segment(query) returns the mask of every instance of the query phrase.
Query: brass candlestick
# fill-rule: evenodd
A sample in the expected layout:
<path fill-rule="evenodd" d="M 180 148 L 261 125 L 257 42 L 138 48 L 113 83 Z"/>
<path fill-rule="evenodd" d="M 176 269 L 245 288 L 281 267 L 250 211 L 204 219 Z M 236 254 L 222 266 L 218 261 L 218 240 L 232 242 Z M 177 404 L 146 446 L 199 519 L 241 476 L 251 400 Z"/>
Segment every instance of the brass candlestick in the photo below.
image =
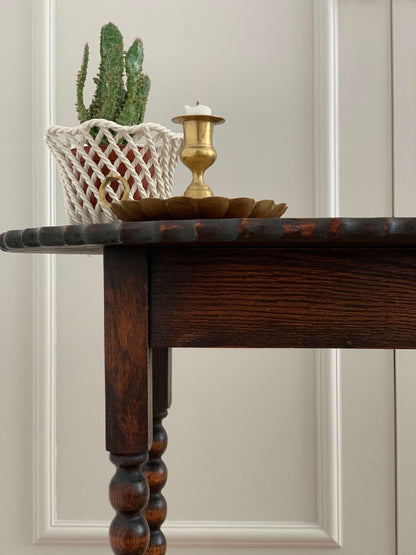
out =
<path fill-rule="evenodd" d="M 224 123 L 224 119 L 218 116 L 193 114 L 191 115 L 179 116 L 172 119 L 173 123 L 182 123 L 184 131 L 184 144 L 180 156 L 182 161 L 192 172 L 193 176 L 192 181 L 184 194 L 185 197 L 190 197 L 199 199 L 213 196 L 213 191 L 204 183 L 204 173 L 216 160 L 217 154 L 213 146 L 213 129 L 214 125 Z"/>

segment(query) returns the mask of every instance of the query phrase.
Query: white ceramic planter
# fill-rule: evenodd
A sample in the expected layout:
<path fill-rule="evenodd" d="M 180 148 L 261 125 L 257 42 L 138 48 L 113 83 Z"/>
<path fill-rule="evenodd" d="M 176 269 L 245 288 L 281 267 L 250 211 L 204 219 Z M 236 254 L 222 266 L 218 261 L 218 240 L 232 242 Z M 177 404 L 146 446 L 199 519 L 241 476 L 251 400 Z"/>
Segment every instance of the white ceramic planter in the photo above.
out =
<path fill-rule="evenodd" d="M 129 199 L 137 199 L 150 197 L 161 198 L 168 198 L 171 194 L 174 173 L 184 137 L 156 123 L 145 123 L 134 126 L 122 126 L 108 120 L 96 119 L 85 122 L 74 128 L 55 126 L 50 127 L 46 133 L 46 142 L 58 164 L 64 193 L 65 207 L 70 223 L 76 224 L 112 222 L 118 220 L 112 212 L 99 201 L 99 188 L 108 175 L 123 177 L 130 186 Z M 108 202 L 120 200 L 124 192 L 124 188 L 121 182 L 113 181 L 106 189 Z"/>

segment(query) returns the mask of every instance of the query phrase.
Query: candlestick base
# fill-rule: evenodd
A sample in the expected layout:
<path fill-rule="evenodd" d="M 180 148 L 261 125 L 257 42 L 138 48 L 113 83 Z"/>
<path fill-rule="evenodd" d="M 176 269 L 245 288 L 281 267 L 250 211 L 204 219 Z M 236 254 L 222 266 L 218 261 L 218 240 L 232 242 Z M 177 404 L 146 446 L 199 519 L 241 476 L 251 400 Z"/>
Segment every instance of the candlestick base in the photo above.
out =
<path fill-rule="evenodd" d="M 184 193 L 183 197 L 187 197 L 197 199 L 212 197 L 213 193 L 211 189 L 204 183 L 191 183 Z"/>

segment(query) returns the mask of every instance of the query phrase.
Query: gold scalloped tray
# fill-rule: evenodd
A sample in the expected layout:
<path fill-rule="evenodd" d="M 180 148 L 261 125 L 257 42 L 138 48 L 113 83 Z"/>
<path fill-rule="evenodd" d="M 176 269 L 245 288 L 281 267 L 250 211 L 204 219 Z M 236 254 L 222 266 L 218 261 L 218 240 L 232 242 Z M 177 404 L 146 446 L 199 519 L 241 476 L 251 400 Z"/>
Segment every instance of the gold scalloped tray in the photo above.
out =
<path fill-rule="evenodd" d="M 257 202 L 253 199 L 244 197 L 231 199 L 223 197 L 209 197 L 201 199 L 196 199 L 188 197 L 179 196 L 166 199 L 152 198 L 137 200 L 126 200 L 110 204 L 110 208 L 117 217 L 123 221 L 175 220 L 210 219 L 237 218 L 280 218 L 287 209 L 287 205 L 283 203 L 277 204 L 272 200 L 265 199 Z"/>

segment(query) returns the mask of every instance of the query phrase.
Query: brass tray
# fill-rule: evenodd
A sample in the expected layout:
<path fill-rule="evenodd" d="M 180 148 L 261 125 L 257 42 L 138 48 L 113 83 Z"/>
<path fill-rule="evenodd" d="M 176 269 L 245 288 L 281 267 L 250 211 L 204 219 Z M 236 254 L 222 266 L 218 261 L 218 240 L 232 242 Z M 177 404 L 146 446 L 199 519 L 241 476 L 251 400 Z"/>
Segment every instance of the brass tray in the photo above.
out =
<path fill-rule="evenodd" d="M 199 199 L 180 196 L 166 199 L 152 198 L 137 200 L 122 200 L 108 205 L 114 214 L 122 221 L 174 220 L 211 219 L 236 218 L 280 218 L 288 208 L 284 202 L 277 204 L 272 200 L 265 199 L 257 202 L 253 199 L 244 197 L 230 199 L 223 197 L 210 197 Z"/>

